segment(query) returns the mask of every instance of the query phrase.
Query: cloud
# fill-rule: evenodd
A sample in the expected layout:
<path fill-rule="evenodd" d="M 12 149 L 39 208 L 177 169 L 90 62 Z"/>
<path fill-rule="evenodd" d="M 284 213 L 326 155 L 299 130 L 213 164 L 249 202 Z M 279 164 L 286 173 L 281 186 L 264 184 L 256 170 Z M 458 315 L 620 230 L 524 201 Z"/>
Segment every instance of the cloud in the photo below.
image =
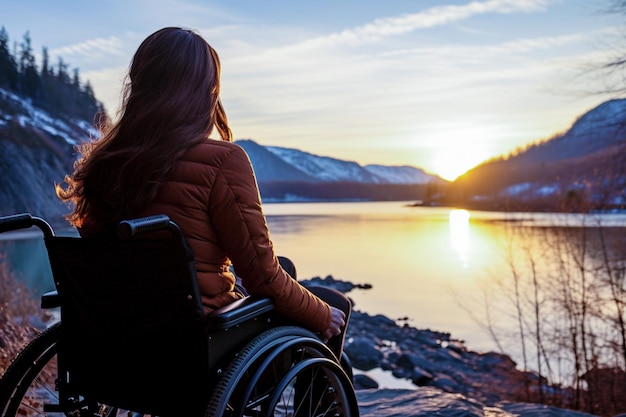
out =
<path fill-rule="evenodd" d="M 505 14 L 517 12 L 526 12 L 545 11 L 550 0 L 490 0 L 488 1 L 476 1 L 463 5 L 451 5 L 434 7 L 419 13 L 377 19 L 370 23 L 306 41 L 303 46 L 359 45 L 363 43 L 376 42 L 388 37 L 412 32 L 416 30 L 434 27 L 466 19 L 478 14 L 493 13 Z"/>
<path fill-rule="evenodd" d="M 83 74 L 84 78 L 89 80 L 96 93 L 97 98 L 103 103 L 109 116 L 115 117 L 120 105 L 122 84 L 127 70 L 127 66 L 113 66 L 86 72 Z"/>
<path fill-rule="evenodd" d="M 87 59 L 91 60 L 99 58 L 103 56 L 111 57 L 112 56 L 125 56 L 127 53 L 127 49 L 124 41 L 116 36 L 110 36 L 107 38 L 98 38 L 92 39 L 78 43 L 53 49 L 49 51 L 50 54 L 56 56 L 70 57 L 79 55 L 81 59 Z"/>

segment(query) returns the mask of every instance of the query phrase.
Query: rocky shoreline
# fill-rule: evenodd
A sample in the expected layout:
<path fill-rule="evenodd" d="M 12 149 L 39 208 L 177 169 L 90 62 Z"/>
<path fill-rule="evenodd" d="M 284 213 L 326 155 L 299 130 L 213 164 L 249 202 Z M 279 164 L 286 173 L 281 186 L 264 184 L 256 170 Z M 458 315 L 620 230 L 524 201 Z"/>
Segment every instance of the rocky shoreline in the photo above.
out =
<path fill-rule="evenodd" d="M 356 305 L 351 317 L 346 336 L 345 350 L 355 371 L 355 386 L 363 416 L 424 416 L 428 415 L 449 416 L 591 416 L 587 414 L 531 403 L 540 376 L 534 373 L 521 371 L 509 356 L 494 352 L 476 352 L 468 350 L 463 341 L 455 339 L 448 333 L 415 328 L 400 320 L 396 321 L 382 315 L 370 315 L 360 311 Z M 324 278 L 316 277 L 301 282 L 305 285 L 324 285 L 345 293 L 358 289 L 368 290 L 371 285 L 355 284 L 328 276 Z M 380 384 L 367 371 L 380 370 L 389 372 L 400 381 L 409 382 L 410 389 L 379 389 Z"/>
<path fill-rule="evenodd" d="M 539 377 L 535 374 L 518 370 L 514 361 L 508 356 L 492 352 L 481 353 L 468 350 L 463 341 L 455 339 L 448 333 L 410 327 L 404 319 L 396 321 L 382 315 L 372 316 L 358 310 L 358 305 L 352 313 L 346 337 L 345 351 L 355 370 L 355 387 L 362 417 L 423 416 L 466 417 L 529 417 L 540 416 L 563 417 L 588 417 L 592 415 L 529 402 Z M 19 347 L 32 338 L 33 325 L 22 326 L 12 320 L 0 308 L 0 371 L 6 368 Z M 306 285 L 323 285 L 347 293 L 356 289 L 367 290 L 372 286 L 337 280 L 330 276 L 322 279 L 318 277 L 301 281 Z M 379 371 L 391 375 L 406 388 L 382 388 L 371 374 L 381 375 Z"/>

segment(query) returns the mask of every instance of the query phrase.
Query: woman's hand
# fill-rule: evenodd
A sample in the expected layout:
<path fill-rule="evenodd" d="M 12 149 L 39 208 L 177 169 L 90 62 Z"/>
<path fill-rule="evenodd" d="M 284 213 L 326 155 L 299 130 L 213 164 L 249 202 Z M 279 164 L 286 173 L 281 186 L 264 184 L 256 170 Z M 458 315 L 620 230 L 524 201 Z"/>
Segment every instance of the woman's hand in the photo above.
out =
<path fill-rule="evenodd" d="M 334 336 L 341 334 L 341 330 L 345 325 L 345 316 L 344 312 L 337 308 L 330 305 L 331 309 L 331 319 L 329 327 L 324 331 L 321 335 L 324 340 L 327 340 Z"/>

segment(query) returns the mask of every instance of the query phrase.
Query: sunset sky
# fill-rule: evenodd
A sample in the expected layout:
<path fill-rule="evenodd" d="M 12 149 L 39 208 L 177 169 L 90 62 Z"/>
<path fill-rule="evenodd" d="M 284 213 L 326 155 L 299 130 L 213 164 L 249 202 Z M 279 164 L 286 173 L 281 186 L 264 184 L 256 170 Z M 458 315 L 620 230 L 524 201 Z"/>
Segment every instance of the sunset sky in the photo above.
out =
<path fill-rule="evenodd" d="M 585 93 L 602 87 L 602 80 L 590 69 L 617 55 L 625 45 L 623 16 L 606 12 L 611 0 L 299 0 L 295 1 L 223 0 L 107 0 L 99 2 L 72 0 L 61 3 L 44 0 L 0 0 L 0 20 L 13 42 L 19 43 L 28 30 L 37 56 L 46 45 L 54 63 L 60 55 L 70 68 L 79 67 L 82 80 L 88 79 L 112 116 L 118 107 L 121 84 L 131 58 L 139 43 L 149 34 L 163 26 L 181 26 L 197 29 L 220 54 L 222 65 L 222 97 L 236 139 L 250 138 L 261 144 L 296 148 L 315 154 L 356 161 L 361 164 L 413 165 L 450 179 L 482 161 L 567 129 L 578 116 L 611 97 Z"/>

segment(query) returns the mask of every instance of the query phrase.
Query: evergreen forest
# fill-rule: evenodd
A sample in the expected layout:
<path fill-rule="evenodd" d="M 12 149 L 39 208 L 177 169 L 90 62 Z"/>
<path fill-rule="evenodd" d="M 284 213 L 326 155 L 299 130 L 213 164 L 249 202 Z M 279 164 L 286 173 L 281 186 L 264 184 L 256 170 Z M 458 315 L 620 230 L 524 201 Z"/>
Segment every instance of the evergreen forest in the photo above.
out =
<path fill-rule="evenodd" d="M 33 105 L 46 111 L 57 118 L 71 118 L 89 121 L 93 121 L 97 114 L 105 115 L 104 107 L 95 97 L 90 81 L 81 82 L 78 68 L 70 70 L 68 65 L 60 56 L 55 64 L 51 63 L 47 47 L 42 48 L 41 63 L 37 63 L 33 52 L 31 39 L 28 30 L 23 36 L 21 42 L 14 42 L 12 47 L 9 35 L 3 25 L 0 31 L 0 88 L 19 95 L 32 101 Z"/>

